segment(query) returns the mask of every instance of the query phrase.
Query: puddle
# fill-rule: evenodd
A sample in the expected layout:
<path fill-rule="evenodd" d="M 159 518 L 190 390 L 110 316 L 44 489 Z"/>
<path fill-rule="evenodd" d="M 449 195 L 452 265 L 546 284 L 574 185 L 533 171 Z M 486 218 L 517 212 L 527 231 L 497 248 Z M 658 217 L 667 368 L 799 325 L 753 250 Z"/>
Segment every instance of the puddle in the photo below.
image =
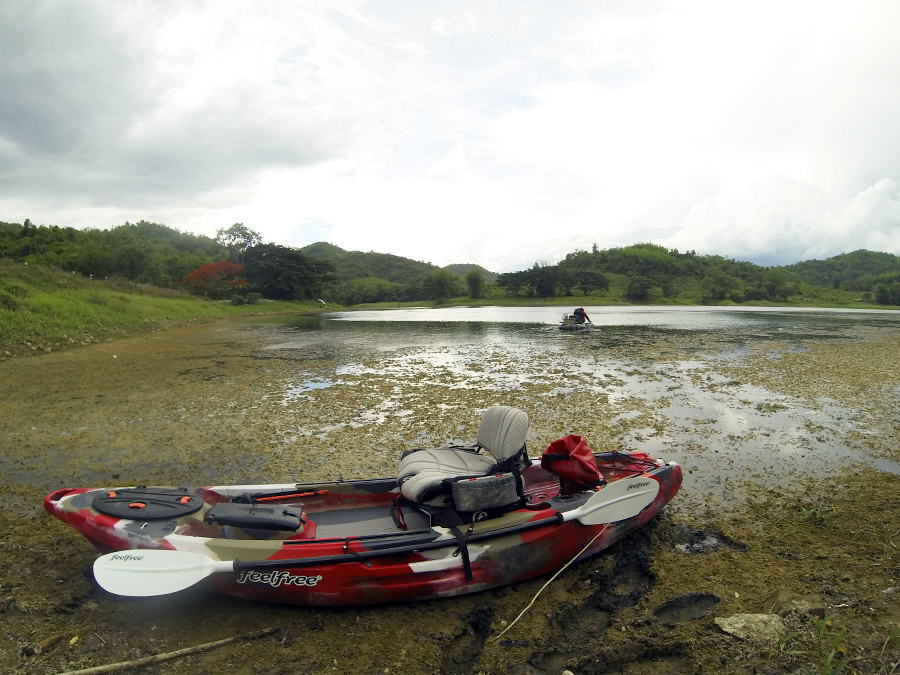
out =
<path fill-rule="evenodd" d="M 308 400 L 312 400 L 310 393 L 314 391 L 328 388 L 336 384 L 335 380 L 327 379 L 311 379 L 287 386 L 283 394 L 282 404 L 286 404 L 292 401 L 303 398 Z"/>

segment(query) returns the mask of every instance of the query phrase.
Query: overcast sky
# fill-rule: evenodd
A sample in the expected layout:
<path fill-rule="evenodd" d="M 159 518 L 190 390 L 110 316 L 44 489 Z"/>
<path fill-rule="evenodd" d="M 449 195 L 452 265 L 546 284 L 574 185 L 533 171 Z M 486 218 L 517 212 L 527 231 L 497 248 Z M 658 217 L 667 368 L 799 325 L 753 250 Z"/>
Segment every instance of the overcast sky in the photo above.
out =
<path fill-rule="evenodd" d="M 573 250 L 647 243 L 767 264 L 787 264 L 864 248 L 900 254 L 900 4 L 897 0 L 609 1 L 246 0 L 146 1 L 4 0 L 0 5 L 0 220 L 99 229 L 144 219 L 202 235 L 241 222 L 272 243 L 297 247 L 324 240 L 346 249 L 391 253 L 441 265 L 470 261 L 497 272 L 525 269 L 537 261 L 555 263 Z"/>

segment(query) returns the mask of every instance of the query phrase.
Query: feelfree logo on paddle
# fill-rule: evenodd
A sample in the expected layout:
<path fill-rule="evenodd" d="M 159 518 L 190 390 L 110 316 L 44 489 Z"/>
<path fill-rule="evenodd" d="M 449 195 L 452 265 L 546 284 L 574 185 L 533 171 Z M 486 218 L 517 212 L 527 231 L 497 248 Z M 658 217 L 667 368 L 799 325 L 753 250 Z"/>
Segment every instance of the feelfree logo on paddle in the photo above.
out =
<path fill-rule="evenodd" d="M 649 481 L 644 481 L 636 483 L 631 483 L 628 487 L 626 491 L 627 492 L 632 490 L 633 489 L 644 487 L 648 485 L 649 485 L 650 481 L 648 480 Z"/>
<path fill-rule="evenodd" d="M 292 585 L 304 587 L 314 587 L 324 578 L 320 575 L 312 576 L 293 575 L 284 570 L 264 572 L 250 570 L 248 571 L 241 571 L 238 577 L 237 582 L 242 584 L 247 582 L 268 584 L 276 588 L 285 585 Z"/>
<path fill-rule="evenodd" d="M 143 560 L 144 556 L 131 554 L 116 553 L 112 555 L 110 559 L 115 561 L 124 562 L 135 562 Z"/>

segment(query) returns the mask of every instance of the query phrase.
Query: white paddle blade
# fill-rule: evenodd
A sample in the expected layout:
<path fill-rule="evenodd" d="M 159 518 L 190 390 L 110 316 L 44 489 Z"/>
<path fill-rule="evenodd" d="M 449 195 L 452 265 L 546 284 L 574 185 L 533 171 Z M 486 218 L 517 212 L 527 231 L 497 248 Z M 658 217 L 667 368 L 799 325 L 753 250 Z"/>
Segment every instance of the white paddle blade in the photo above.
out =
<path fill-rule="evenodd" d="M 94 576 L 100 586 L 113 594 L 136 597 L 158 596 L 176 592 L 192 586 L 213 573 L 233 571 L 233 562 L 214 560 L 205 555 L 181 551 L 150 549 L 122 550 L 96 558 L 93 566 Z"/>
<path fill-rule="evenodd" d="M 616 522 L 634 517 L 655 500 L 659 490 L 659 483 L 649 476 L 635 476 L 610 483 L 595 493 L 580 507 L 564 514 L 564 520 L 578 519 L 584 525 L 595 525 Z"/>

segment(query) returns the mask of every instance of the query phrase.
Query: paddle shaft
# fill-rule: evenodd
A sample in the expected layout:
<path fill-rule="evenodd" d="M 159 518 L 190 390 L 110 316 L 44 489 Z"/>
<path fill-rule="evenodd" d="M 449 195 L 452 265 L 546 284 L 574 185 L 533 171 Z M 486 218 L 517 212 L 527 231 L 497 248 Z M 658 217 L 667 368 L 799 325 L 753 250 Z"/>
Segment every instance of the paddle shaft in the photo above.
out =
<path fill-rule="evenodd" d="M 293 559 L 281 559 L 244 562 L 236 559 L 233 564 L 234 571 L 239 572 L 243 570 L 324 565 L 348 562 L 365 562 L 372 559 L 451 547 L 458 544 L 458 540 L 446 538 L 434 541 L 382 549 Z M 591 504 L 592 500 L 606 498 L 603 493 L 608 487 L 595 493 L 582 505 L 568 511 L 557 511 L 549 517 L 504 528 L 471 534 L 465 537 L 465 543 L 471 543 L 519 533 L 553 524 L 561 525 L 572 520 L 587 518 L 612 504 L 606 502 Z M 639 509 L 635 505 L 622 520 L 636 516 L 652 502 L 652 498 L 647 503 L 638 500 Z M 626 497 L 619 497 L 611 503 L 622 502 Z M 658 489 L 658 484 L 649 477 L 645 479 L 654 483 L 654 487 Z M 585 525 L 596 525 L 600 523 L 588 521 Z M 657 492 L 654 488 L 652 494 L 655 499 Z M 350 539 L 344 546 L 349 547 Z M 640 494 L 632 496 L 640 498 Z"/>
<path fill-rule="evenodd" d="M 363 562 L 377 558 L 453 547 L 458 545 L 457 539 L 449 538 L 390 548 L 293 559 L 280 559 L 245 562 L 234 560 L 234 571 L 239 572 L 243 570 L 312 566 L 351 562 Z M 513 526 L 490 531 L 472 534 L 466 537 L 466 543 L 475 542 L 526 531 L 552 524 L 563 524 L 563 513 L 556 512 L 554 516 Z"/>

